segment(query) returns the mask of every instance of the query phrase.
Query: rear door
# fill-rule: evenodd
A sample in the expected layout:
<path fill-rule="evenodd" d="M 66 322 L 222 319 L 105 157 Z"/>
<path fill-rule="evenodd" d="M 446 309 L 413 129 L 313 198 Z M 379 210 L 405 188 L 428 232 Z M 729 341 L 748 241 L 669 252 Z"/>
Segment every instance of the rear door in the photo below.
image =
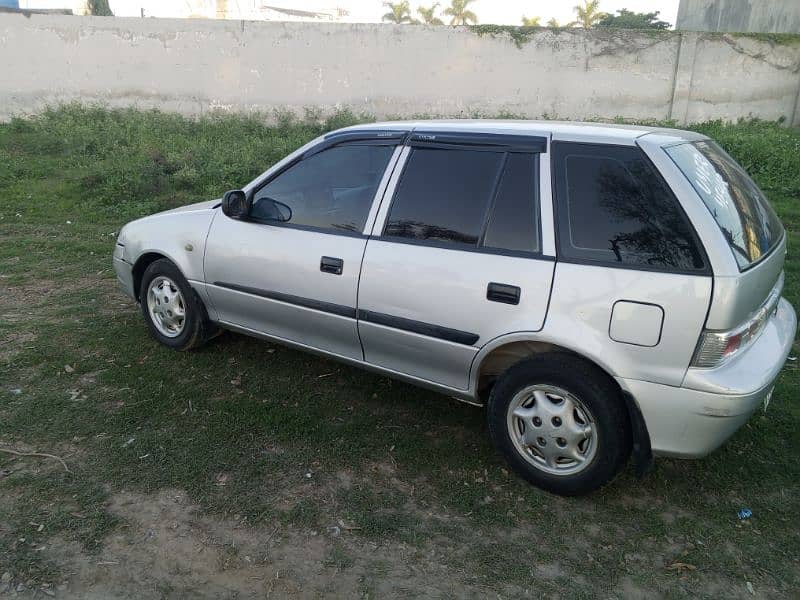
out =
<path fill-rule="evenodd" d="M 555 258 L 543 255 L 539 203 L 540 154 L 546 150 L 546 137 L 475 136 L 421 132 L 412 136 L 391 181 L 365 253 L 359 290 L 359 329 L 366 362 L 455 388 L 467 390 L 470 365 L 480 347 L 497 336 L 511 332 L 540 330 L 545 321 Z"/>
<path fill-rule="evenodd" d="M 355 139 L 332 146 L 312 149 L 301 158 L 267 180 L 253 194 L 253 208 L 249 220 L 235 220 L 220 214 L 215 218 L 208 235 L 204 265 L 208 293 L 222 321 L 246 330 L 265 334 L 358 360 L 363 358 L 356 325 L 356 298 L 360 266 L 367 239 L 364 230 L 374 219 L 376 204 L 400 149 L 395 149 L 404 134 L 373 132 L 364 139 Z"/>

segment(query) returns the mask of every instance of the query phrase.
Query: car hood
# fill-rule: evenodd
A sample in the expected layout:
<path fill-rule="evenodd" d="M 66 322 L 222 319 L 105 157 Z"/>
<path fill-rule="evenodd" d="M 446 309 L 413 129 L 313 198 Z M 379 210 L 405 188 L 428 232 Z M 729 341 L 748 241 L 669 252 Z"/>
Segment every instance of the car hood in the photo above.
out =
<path fill-rule="evenodd" d="M 214 209 L 220 204 L 221 200 L 219 199 L 214 199 L 191 204 L 160 212 L 156 215 L 162 215 L 179 213 L 201 211 Z"/>

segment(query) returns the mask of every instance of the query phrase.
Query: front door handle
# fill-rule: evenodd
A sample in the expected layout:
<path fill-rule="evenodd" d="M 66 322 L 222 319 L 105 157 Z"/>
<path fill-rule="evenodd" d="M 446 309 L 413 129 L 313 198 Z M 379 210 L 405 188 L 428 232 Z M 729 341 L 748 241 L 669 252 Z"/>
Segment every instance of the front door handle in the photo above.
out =
<path fill-rule="evenodd" d="M 338 275 L 341 275 L 343 271 L 343 260 L 339 258 L 323 256 L 320 263 L 320 271 L 327 273 Z"/>
<path fill-rule="evenodd" d="M 521 294 L 521 290 L 519 287 L 511 285 L 492 282 L 488 284 L 486 298 L 491 301 L 515 305 L 519 304 Z"/>

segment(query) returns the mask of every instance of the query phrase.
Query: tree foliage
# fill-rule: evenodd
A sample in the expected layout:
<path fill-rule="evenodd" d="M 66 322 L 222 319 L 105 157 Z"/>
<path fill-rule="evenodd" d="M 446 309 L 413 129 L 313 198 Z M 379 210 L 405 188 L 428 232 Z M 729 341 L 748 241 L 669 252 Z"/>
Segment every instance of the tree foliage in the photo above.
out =
<path fill-rule="evenodd" d="M 472 11 L 468 10 L 468 6 L 476 0 L 451 0 L 451 5 L 445 10 L 443 14 L 451 17 L 450 25 L 454 26 L 474 24 L 478 24 L 478 16 Z"/>
<path fill-rule="evenodd" d="M 530 27 L 536 27 L 540 26 L 540 22 L 541 18 L 537 16 L 533 17 L 527 17 L 523 15 L 522 18 L 522 25 Z"/>
<path fill-rule="evenodd" d="M 606 17 L 606 13 L 599 11 L 599 0 L 584 0 L 583 5 L 578 5 L 573 8 L 576 15 L 576 20 L 569 24 L 571 26 L 576 26 L 588 29 L 593 27 Z"/>
<path fill-rule="evenodd" d="M 421 6 L 416 9 L 421 18 L 421 22 L 425 24 L 439 26 L 444 25 L 444 22 L 434 14 L 441 5 L 437 2 L 428 7 Z"/>
<path fill-rule="evenodd" d="M 658 19 L 660 13 L 657 11 L 649 13 L 638 13 L 624 8 L 617 11 L 617 15 L 607 14 L 595 25 L 598 27 L 619 28 L 640 29 L 655 29 L 664 30 L 670 28 L 670 23 Z"/>
<path fill-rule="evenodd" d="M 408 0 L 403 0 L 397 3 L 385 2 L 382 4 L 389 9 L 389 12 L 385 13 L 382 18 L 383 21 L 392 23 L 401 24 L 412 23 L 414 21 L 411 15 L 410 5 Z"/>
<path fill-rule="evenodd" d="M 114 15 L 110 8 L 108 0 L 88 0 L 87 7 L 90 15 L 97 16 L 114 16 Z"/>

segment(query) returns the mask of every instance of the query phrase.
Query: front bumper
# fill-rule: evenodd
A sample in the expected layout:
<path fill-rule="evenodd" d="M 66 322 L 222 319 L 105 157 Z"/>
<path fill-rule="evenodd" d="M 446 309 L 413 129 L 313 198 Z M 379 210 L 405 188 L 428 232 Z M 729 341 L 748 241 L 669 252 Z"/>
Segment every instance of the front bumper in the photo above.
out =
<path fill-rule="evenodd" d="M 119 286 L 123 293 L 124 293 L 132 299 L 137 300 L 134 290 L 132 265 L 124 260 L 123 256 L 124 248 L 121 244 L 116 245 L 113 260 L 113 264 Z"/>
<path fill-rule="evenodd" d="M 634 397 L 642 413 L 649 433 L 653 454 L 685 458 L 695 458 L 705 456 L 719 447 L 745 423 L 770 393 L 793 344 L 797 323 L 795 312 L 786 299 L 781 299 L 776 312 L 759 337 L 752 345 L 728 363 L 714 369 L 688 369 L 682 388 L 638 380 L 616 378 L 621 387 Z"/>

